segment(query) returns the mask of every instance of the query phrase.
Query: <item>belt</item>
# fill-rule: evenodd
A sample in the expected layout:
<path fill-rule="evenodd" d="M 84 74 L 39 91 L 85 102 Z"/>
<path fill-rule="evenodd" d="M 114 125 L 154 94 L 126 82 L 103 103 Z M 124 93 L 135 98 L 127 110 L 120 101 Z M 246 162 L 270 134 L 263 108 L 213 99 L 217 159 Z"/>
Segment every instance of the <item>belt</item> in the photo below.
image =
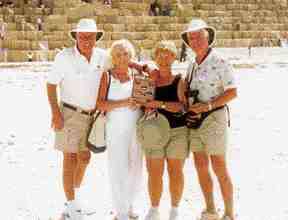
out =
<path fill-rule="evenodd" d="M 63 106 L 70 109 L 80 113 L 83 114 L 90 116 L 92 116 L 94 112 L 92 111 L 89 112 L 81 109 L 81 108 L 76 107 L 66 103 L 63 103 Z"/>

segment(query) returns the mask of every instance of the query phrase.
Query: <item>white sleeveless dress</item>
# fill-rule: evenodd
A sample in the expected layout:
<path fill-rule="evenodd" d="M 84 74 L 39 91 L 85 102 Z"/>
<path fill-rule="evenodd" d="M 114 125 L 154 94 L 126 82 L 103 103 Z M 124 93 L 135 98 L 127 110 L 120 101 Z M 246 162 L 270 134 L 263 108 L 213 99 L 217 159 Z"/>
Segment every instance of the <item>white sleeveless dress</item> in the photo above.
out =
<path fill-rule="evenodd" d="M 136 195 L 140 190 L 142 179 L 142 154 L 141 149 L 136 140 L 136 123 L 141 114 L 140 109 L 132 110 L 127 107 L 121 107 L 107 113 L 106 126 L 107 156 L 108 154 L 108 167 L 110 178 L 112 198 L 114 208 L 118 215 L 127 217 L 117 217 L 128 220 L 128 211 L 130 206 L 132 206 Z M 110 88 L 108 94 L 108 100 L 122 100 L 131 97 L 132 92 L 133 80 L 123 83 L 111 76 Z"/>

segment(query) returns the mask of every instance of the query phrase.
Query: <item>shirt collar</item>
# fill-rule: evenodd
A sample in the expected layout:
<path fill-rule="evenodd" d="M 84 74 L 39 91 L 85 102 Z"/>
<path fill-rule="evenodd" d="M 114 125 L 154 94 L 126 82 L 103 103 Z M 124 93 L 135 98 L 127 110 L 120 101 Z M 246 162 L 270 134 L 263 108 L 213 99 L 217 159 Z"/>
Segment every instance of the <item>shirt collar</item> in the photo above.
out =
<path fill-rule="evenodd" d="M 211 48 L 209 53 L 202 62 L 202 63 L 197 66 L 200 67 L 205 66 L 208 61 L 212 59 L 214 53 L 214 49 L 212 48 Z"/>
<path fill-rule="evenodd" d="M 86 62 L 87 61 L 88 62 L 85 56 L 83 56 L 80 52 L 77 47 L 77 45 L 75 45 L 74 48 L 75 55 L 83 58 L 83 60 L 84 58 Z M 95 46 L 93 49 L 91 58 L 90 63 L 92 62 L 94 56 L 95 50 Z"/>

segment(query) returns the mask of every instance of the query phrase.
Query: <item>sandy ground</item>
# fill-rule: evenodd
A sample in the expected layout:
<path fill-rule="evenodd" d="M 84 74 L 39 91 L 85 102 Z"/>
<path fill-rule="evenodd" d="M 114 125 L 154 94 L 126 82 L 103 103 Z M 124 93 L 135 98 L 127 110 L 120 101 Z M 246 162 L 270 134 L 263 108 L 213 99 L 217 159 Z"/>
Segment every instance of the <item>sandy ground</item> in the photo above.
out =
<path fill-rule="evenodd" d="M 287 97 L 288 68 L 287 49 L 254 49 L 250 59 L 247 55 L 247 49 L 218 49 L 221 53 L 235 64 L 249 64 L 250 68 L 244 68 L 236 69 L 235 74 L 239 89 L 239 98 L 231 103 L 231 115 L 232 121 L 230 145 L 227 157 L 235 188 L 235 209 L 239 220 L 288 220 L 288 214 L 288 181 L 287 170 L 288 166 L 287 131 L 287 118 L 285 114 L 288 110 Z M 50 68 L 49 65 L 19 65 L 7 67 L 7 63 L 0 66 L 0 98 L 1 102 L 0 115 L 0 171 L 1 175 L 0 186 L 0 220 L 55 220 L 61 211 L 64 200 L 61 178 L 61 154 L 56 152 L 52 148 L 54 135 L 50 128 L 50 114 L 46 96 L 45 79 Z M 106 165 L 106 154 L 93 155 L 83 186 L 83 196 L 88 206 L 96 210 L 96 214 L 84 220 L 101 220 L 112 219 L 110 213 L 111 207 L 109 187 Z M 203 201 L 195 174 L 195 170 L 190 157 L 185 166 L 185 190 L 180 209 L 181 213 L 180 220 L 187 220 L 196 219 L 203 207 Z M 143 187 L 136 204 L 142 219 L 149 207 L 146 186 L 146 172 Z M 162 219 L 168 219 L 169 201 L 167 177 L 165 173 L 165 188 L 160 208 Z M 219 189 L 215 180 L 215 195 L 220 212 L 224 210 Z"/>

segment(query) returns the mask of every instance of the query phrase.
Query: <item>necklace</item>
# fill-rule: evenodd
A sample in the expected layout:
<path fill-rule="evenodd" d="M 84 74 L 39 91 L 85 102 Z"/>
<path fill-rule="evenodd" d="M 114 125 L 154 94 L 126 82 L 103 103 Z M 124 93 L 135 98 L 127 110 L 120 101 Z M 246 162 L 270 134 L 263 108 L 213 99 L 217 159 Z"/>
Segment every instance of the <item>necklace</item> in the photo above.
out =
<path fill-rule="evenodd" d="M 157 86 L 165 86 L 170 85 L 173 81 L 175 77 L 170 73 L 169 76 L 165 77 L 163 77 L 159 76 L 157 80 Z"/>
<path fill-rule="evenodd" d="M 130 70 L 129 68 L 127 72 L 118 71 L 120 72 L 113 70 L 112 69 L 112 74 L 114 78 L 120 81 L 120 83 L 124 83 L 130 80 Z"/>

